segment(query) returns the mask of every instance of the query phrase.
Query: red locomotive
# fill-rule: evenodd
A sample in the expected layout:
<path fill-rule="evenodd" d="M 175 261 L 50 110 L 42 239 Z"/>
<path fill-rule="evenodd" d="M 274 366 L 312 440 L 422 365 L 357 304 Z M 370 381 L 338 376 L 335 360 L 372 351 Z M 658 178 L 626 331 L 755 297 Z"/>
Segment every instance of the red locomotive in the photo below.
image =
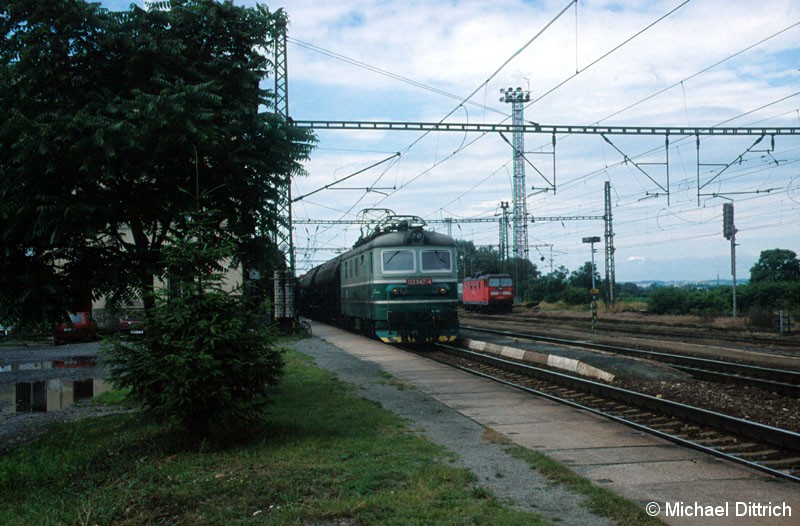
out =
<path fill-rule="evenodd" d="M 507 274 L 482 274 L 478 273 L 463 280 L 463 304 L 466 310 L 489 312 L 511 312 L 514 301 L 514 292 L 512 278 Z"/>

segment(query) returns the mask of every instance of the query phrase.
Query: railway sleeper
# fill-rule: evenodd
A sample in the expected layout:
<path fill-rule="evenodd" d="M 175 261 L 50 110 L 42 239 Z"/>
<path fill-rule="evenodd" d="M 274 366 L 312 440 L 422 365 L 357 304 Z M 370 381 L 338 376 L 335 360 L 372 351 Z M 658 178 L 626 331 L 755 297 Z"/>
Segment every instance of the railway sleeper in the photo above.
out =
<path fill-rule="evenodd" d="M 653 414 L 648 412 L 644 412 L 640 410 L 636 410 L 634 411 L 624 412 L 620 415 L 628 420 L 645 421 L 654 418 Z"/>
<path fill-rule="evenodd" d="M 800 457 L 793 457 L 789 458 L 770 459 L 762 461 L 761 464 L 774 469 L 788 469 L 796 472 L 800 470 Z"/>
<path fill-rule="evenodd" d="M 718 448 L 725 445 L 735 446 L 738 442 L 736 438 L 728 436 L 718 436 L 715 438 L 704 438 L 694 439 L 693 441 L 701 445 Z"/>
<path fill-rule="evenodd" d="M 670 430 L 672 434 L 682 431 L 683 422 L 677 421 L 671 421 L 667 422 L 660 423 L 654 424 L 650 424 L 655 428 L 662 431 L 666 430 Z"/>
<path fill-rule="evenodd" d="M 755 460 L 760 461 L 776 455 L 780 456 L 781 452 L 779 450 L 769 449 L 757 451 L 752 452 L 730 453 L 739 458 L 750 460 Z"/>
<path fill-rule="evenodd" d="M 663 416 L 655 416 L 649 419 L 648 420 L 648 424 L 652 426 L 658 425 L 665 424 L 672 421 L 669 417 Z"/>
<path fill-rule="evenodd" d="M 625 408 L 627 409 L 622 409 L 617 411 L 616 414 L 624 416 L 626 415 L 639 414 L 646 414 L 641 410 L 637 408 Z"/>
<path fill-rule="evenodd" d="M 763 444 L 761 444 L 750 442 L 743 442 L 741 443 L 721 446 L 716 448 L 717 450 L 725 452 L 732 451 L 739 451 L 756 450 L 761 447 L 763 447 Z"/>

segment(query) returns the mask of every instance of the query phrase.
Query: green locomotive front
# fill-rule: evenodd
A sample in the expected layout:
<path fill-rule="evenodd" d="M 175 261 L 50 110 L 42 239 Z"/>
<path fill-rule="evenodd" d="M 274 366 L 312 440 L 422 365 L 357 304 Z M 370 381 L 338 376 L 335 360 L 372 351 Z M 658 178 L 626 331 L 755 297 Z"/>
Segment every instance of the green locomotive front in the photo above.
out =
<path fill-rule="evenodd" d="M 417 228 L 380 234 L 340 257 L 341 311 L 345 323 L 355 329 L 374 334 L 385 342 L 453 342 L 458 335 L 457 290 L 455 243 L 451 237 Z"/>
<path fill-rule="evenodd" d="M 376 336 L 387 343 L 415 342 L 453 342 L 457 337 L 459 324 L 455 241 L 451 237 L 423 229 L 424 222 L 413 216 L 395 216 L 382 224 L 371 234 L 359 240 L 353 249 L 311 270 L 299 279 L 298 294 L 298 309 L 306 316 L 324 321 L 332 321 L 353 330 Z"/>

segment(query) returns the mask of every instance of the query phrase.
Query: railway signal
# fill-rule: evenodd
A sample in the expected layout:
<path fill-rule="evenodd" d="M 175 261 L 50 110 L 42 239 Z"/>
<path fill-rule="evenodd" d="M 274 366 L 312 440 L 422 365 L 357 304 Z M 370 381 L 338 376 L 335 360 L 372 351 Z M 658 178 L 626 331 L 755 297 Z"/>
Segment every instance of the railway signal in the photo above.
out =
<path fill-rule="evenodd" d="M 736 286 L 736 265 L 735 248 L 736 246 L 735 237 L 737 230 L 734 223 L 734 208 L 733 203 L 723 203 L 723 236 L 731 242 L 731 259 L 732 289 L 732 310 L 733 318 L 737 319 Z"/>

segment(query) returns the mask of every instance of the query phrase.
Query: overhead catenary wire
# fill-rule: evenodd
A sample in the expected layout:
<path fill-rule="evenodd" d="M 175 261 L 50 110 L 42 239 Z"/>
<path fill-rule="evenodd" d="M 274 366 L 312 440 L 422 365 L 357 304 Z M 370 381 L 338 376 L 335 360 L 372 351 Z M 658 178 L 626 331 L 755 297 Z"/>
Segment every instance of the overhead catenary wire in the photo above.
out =
<path fill-rule="evenodd" d="M 445 160 L 439 159 L 437 162 L 436 166 L 439 166 Z M 459 148 L 459 151 L 463 151 L 468 145 L 463 145 L 463 147 Z M 695 76 L 700 74 L 702 72 L 699 72 L 694 75 L 687 78 L 692 78 Z M 588 194 L 590 192 L 586 191 L 588 192 L 584 192 L 584 194 Z M 652 96 L 656 96 L 658 94 L 655 94 L 651 96 L 652 99 Z M 410 184 L 411 180 L 406 184 Z M 762 42 L 766 40 L 766 39 L 763 40 L 759 42 Z M 707 70 L 711 68 L 710 67 L 705 69 Z M 795 24 L 792 26 L 790 26 L 790 28 L 794 26 Z M 787 28 L 782 31 L 784 31 L 789 28 Z M 739 53 L 743 52 L 744 51 L 740 51 Z M 758 111 L 756 110 L 758 109 L 754 110 L 752 111 Z M 617 113 L 613 114 L 611 115 L 617 115 L 615 114 Z M 752 47 L 756 45 L 751 46 Z M 717 63 L 718 64 L 722 62 Z M 731 55 L 734 56 L 736 55 Z M 619 110 L 622 111 L 624 110 Z"/>

